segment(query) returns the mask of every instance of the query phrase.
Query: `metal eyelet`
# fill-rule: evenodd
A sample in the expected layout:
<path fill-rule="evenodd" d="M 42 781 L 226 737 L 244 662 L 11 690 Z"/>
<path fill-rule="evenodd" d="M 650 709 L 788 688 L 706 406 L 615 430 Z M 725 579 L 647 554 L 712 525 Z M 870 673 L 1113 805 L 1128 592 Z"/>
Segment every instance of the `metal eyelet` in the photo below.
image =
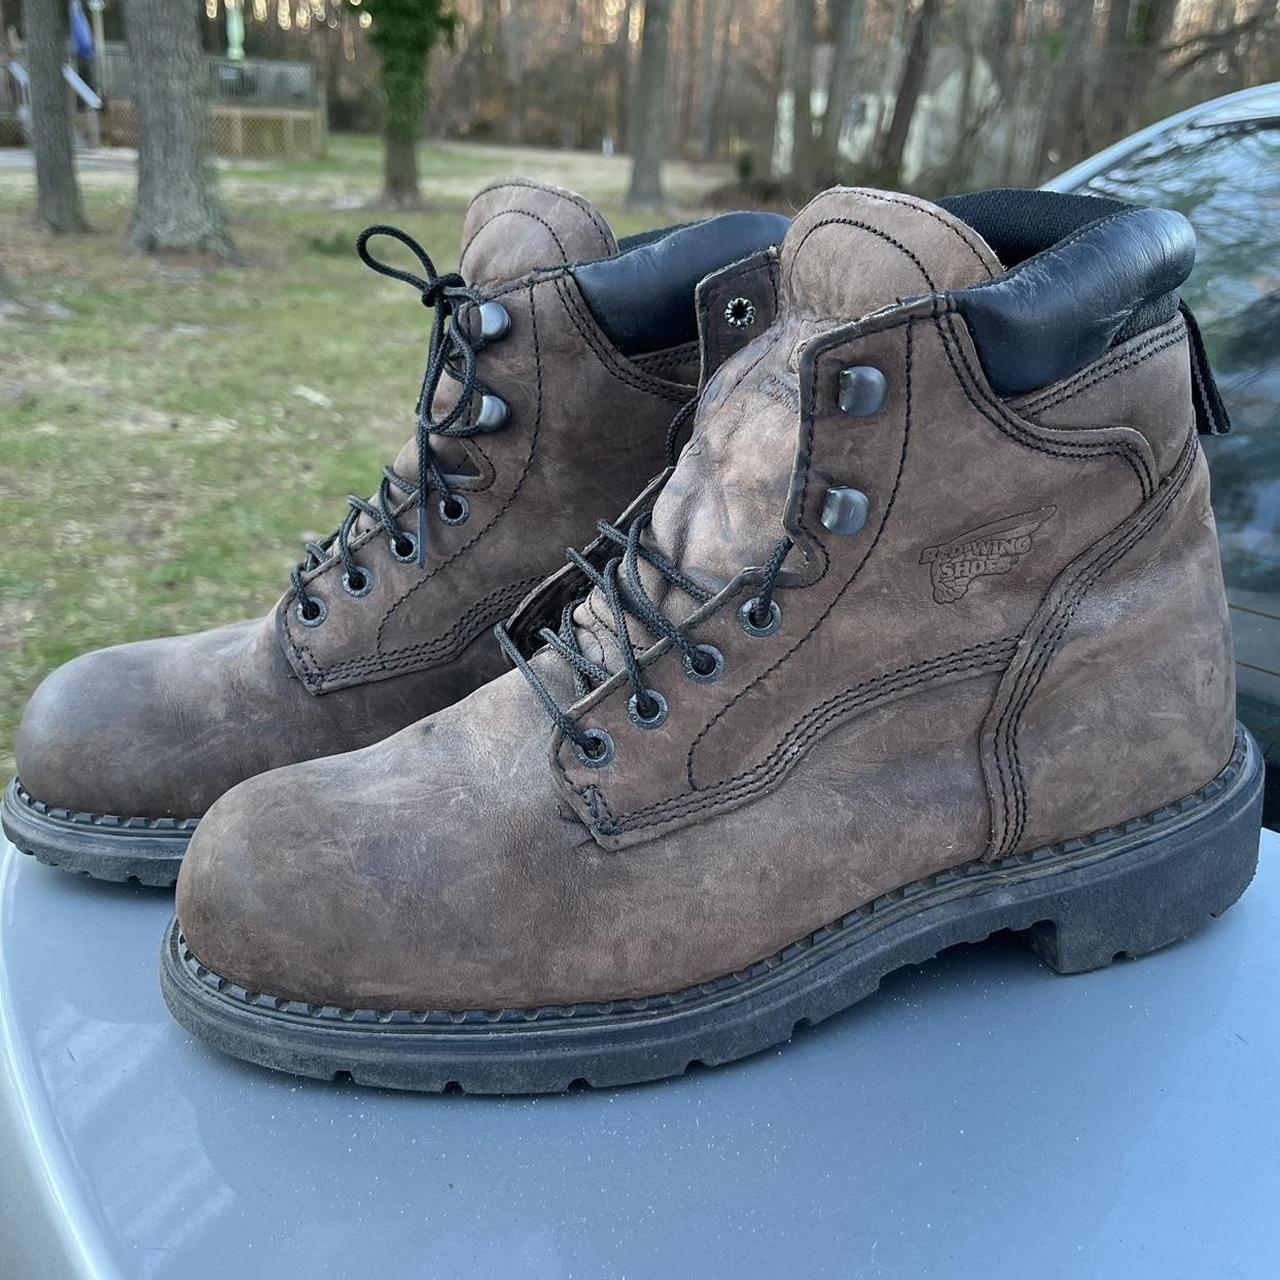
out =
<path fill-rule="evenodd" d="M 304 602 L 300 599 L 295 606 L 295 614 L 302 625 L 309 627 L 319 626 L 327 616 L 327 606 L 324 600 L 317 596 L 308 596 L 306 603 L 314 607 L 315 612 L 308 616 L 304 609 Z"/>
<path fill-rule="evenodd" d="M 770 601 L 768 618 L 762 625 L 755 621 L 761 601 L 759 597 L 753 597 L 742 605 L 738 611 L 740 624 L 747 635 L 758 638 L 766 637 L 774 634 L 779 630 L 782 620 L 782 612 L 776 600 Z"/>
<path fill-rule="evenodd" d="M 682 666 L 687 677 L 696 683 L 707 684 L 714 682 L 723 675 L 725 668 L 724 658 L 720 651 L 711 645 L 697 645 L 693 652 L 705 655 L 712 665 L 704 672 L 695 667 L 691 654 L 685 654 L 682 659 Z"/>
<path fill-rule="evenodd" d="M 588 768 L 603 768 L 615 759 L 615 750 L 613 741 L 609 734 L 603 730 L 592 728 L 584 731 L 587 738 L 600 744 L 599 753 L 590 756 L 579 742 L 574 741 L 573 745 L 575 754 L 581 764 Z"/>
<path fill-rule="evenodd" d="M 746 297 L 735 297 L 729 301 L 724 310 L 724 319 L 732 328 L 747 328 L 755 322 L 756 310 L 753 303 Z"/>
<path fill-rule="evenodd" d="M 374 583 L 374 579 L 372 571 L 362 566 L 356 566 L 355 571 L 357 581 L 353 583 L 350 571 L 342 573 L 341 582 L 343 589 L 348 595 L 358 598 L 366 596 L 371 590 Z"/>
<path fill-rule="evenodd" d="M 403 530 L 388 540 L 389 551 L 393 558 L 402 563 L 410 563 L 416 561 L 417 555 L 417 539 L 415 535 Z"/>
<path fill-rule="evenodd" d="M 638 696 L 633 694 L 628 701 L 628 715 L 632 722 L 641 729 L 654 729 L 664 724 L 668 714 L 668 703 L 662 694 L 652 689 L 645 689 L 646 697 L 655 708 L 651 715 L 645 716 L 640 712 Z"/>
<path fill-rule="evenodd" d="M 462 524 L 468 519 L 470 512 L 469 502 L 459 494 L 452 494 L 447 498 L 441 500 L 437 505 L 438 514 L 445 524 L 453 526 Z"/>

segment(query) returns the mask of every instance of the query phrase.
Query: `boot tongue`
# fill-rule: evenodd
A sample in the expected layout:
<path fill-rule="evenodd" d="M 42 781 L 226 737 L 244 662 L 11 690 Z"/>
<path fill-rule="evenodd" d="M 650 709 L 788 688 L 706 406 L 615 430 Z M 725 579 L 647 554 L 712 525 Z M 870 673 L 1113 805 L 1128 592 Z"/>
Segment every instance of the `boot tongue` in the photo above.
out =
<path fill-rule="evenodd" d="M 536 270 L 616 256 L 619 248 L 607 221 L 591 202 L 575 192 L 524 178 L 502 179 L 479 192 L 471 201 L 464 220 L 458 271 L 469 286 L 493 286 L 521 278 Z M 435 436 L 431 444 L 442 470 L 466 474 L 470 469 L 465 445 L 458 440 Z M 443 417 L 456 401 L 459 385 L 447 376 L 442 379 L 432 406 L 437 419 Z M 418 458 L 416 440 L 411 438 L 402 448 L 393 465 L 398 474 L 411 479 L 417 476 Z M 361 529 L 369 522 L 362 518 Z"/>
<path fill-rule="evenodd" d="M 553 268 L 617 255 L 618 247 L 613 232 L 597 208 L 584 197 L 572 191 L 526 179 L 502 179 L 475 195 L 466 212 L 458 271 L 470 285 L 486 285 L 513 280 L 540 268 Z"/>
<path fill-rule="evenodd" d="M 801 346 L 815 336 L 910 297 L 973 285 L 1003 271 L 998 259 L 977 233 L 941 208 L 910 196 L 853 188 L 834 188 L 813 199 L 793 221 L 781 249 L 781 303 L 774 326 L 720 369 L 704 394 L 690 442 L 657 501 L 646 540 L 710 590 L 717 591 L 745 567 L 763 566 L 785 533 L 783 519 L 798 438 L 800 411 L 798 357 Z M 609 616 L 603 600 L 591 599 L 574 613 L 585 651 L 615 670 L 618 655 L 599 619 Z M 646 567 L 643 576 L 648 594 L 677 622 L 695 608 L 694 602 Z M 630 623 L 638 645 L 645 643 L 639 623 Z"/>

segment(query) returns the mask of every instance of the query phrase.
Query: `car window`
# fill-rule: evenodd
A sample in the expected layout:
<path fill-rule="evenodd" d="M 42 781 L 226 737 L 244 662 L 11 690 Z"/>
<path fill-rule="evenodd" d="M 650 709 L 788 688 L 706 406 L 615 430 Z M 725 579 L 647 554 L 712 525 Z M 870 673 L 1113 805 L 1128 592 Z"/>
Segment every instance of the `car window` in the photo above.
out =
<path fill-rule="evenodd" d="M 1198 238 L 1197 264 L 1182 293 L 1200 322 L 1215 374 L 1232 419 L 1232 434 L 1206 440 L 1225 575 L 1233 607 L 1240 661 L 1260 663 L 1258 694 L 1273 695 L 1280 657 L 1273 620 L 1280 617 L 1280 119 L 1182 126 L 1083 185 L 1082 191 L 1177 209 L 1191 220 Z M 1251 654 L 1250 636 L 1241 634 L 1244 612 L 1254 613 L 1263 652 Z M 1242 669 L 1242 692 L 1252 683 Z"/>

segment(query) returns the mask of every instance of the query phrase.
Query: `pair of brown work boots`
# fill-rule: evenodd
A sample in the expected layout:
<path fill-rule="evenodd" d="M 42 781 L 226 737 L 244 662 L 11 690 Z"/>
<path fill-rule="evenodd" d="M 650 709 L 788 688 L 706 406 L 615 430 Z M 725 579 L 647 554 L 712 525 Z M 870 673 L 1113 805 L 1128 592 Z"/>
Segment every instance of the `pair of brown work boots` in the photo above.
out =
<path fill-rule="evenodd" d="M 621 243 L 581 197 L 522 181 L 482 191 L 469 209 L 458 275 L 439 275 L 421 249 L 422 276 L 362 257 L 417 288 L 436 314 L 415 439 L 331 538 L 314 546 L 266 620 L 89 654 L 49 676 L 26 711 L 3 822 L 14 843 L 45 860 L 109 878 L 177 882 L 177 917 L 162 949 L 163 992 L 179 1022 L 224 1051 L 290 1072 L 426 1090 L 539 1091 L 647 1080 L 750 1054 L 861 999 L 892 969 L 1003 928 L 1019 931 L 1054 969 L 1078 972 L 1179 940 L 1241 895 L 1256 866 L 1262 777 L 1257 749 L 1235 721 L 1231 641 L 1199 433 L 1227 428 L 1193 321 L 1176 293 L 1194 262 L 1194 235 L 1180 215 L 1085 197 L 1003 190 L 941 202 L 854 188 L 824 192 L 794 219 L 736 213 Z M 596 539 L 548 577 L 562 546 Z"/>

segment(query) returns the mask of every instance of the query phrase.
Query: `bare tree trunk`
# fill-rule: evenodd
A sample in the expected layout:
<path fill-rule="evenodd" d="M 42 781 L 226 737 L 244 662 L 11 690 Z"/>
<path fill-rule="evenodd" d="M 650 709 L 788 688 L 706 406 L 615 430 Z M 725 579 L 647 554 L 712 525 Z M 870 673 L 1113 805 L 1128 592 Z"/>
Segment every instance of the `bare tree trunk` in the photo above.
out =
<path fill-rule="evenodd" d="M 790 82 L 793 94 L 793 135 L 791 173 L 802 184 L 808 183 L 813 170 L 814 140 L 812 109 L 813 67 L 816 38 L 815 0 L 795 0 L 792 10 L 792 20 L 795 25 L 795 41 L 792 47 L 792 61 L 790 71 Z"/>
<path fill-rule="evenodd" d="M 37 220 L 56 234 L 88 231 L 76 174 L 68 87 L 62 76 L 69 38 L 68 10 L 64 0 L 24 0 L 23 8 L 31 97 L 32 135 L 37 177 Z"/>
<path fill-rule="evenodd" d="M 564 149 L 570 149 L 578 145 L 579 111 L 581 100 L 583 29 L 583 17 L 579 0 L 567 0 L 568 46 L 561 109 L 561 144 Z"/>
<path fill-rule="evenodd" d="M 1130 75 L 1132 85 L 1141 86 L 1145 92 L 1154 84 L 1162 50 L 1171 34 L 1179 0 L 1142 0 L 1137 11 L 1137 20 L 1131 39 L 1132 49 Z M 1125 133 L 1150 122 L 1143 114 L 1146 93 L 1131 95 Z"/>
<path fill-rule="evenodd" d="M 721 34 L 720 21 L 721 0 L 703 0 L 701 37 L 700 41 L 697 76 L 699 88 L 696 129 L 699 153 L 704 160 L 710 160 L 714 153 L 714 129 L 717 101 L 720 89 L 718 81 L 716 57 L 717 41 L 722 38 L 727 40 L 727 32 Z"/>
<path fill-rule="evenodd" d="M 661 167 L 667 139 L 667 113 L 666 90 L 670 21 L 672 0 L 645 0 L 641 48 L 637 72 L 634 128 L 633 165 L 627 203 L 631 208 L 657 208 L 665 202 L 661 176 Z"/>
<path fill-rule="evenodd" d="M 1043 96 L 1044 108 L 1037 179 L 1067 167 L 1087 154 L 1085 111 L 1085 57 L 1090 41 L 1094 5 L 1093 0 L 1076 0 L 1073 4 L 1064 6 L 1060 19 L 1060 55 L 1054 63 L 1048 90 Z"/>
<path fill-rule="evenodd" d="M 724 0 L 724 7 L 720 22 L 721 34 L 711 97 L 709 130 L 704 140 L 704 158 L 710 160 L 719 150 L 725 135 L 725 105 L 729 63 L 733 52 L 735 25 L 735 10 L 738 0 Z"/>
<path fill-rule="evenodd" d="M 206 252 L 228 257 L 235 252 L 218 195 L 209 153 L 206 87 L 199 49 L 197 18 L 194 8 L 171 0 L 125 0 L 124 7 L 139 133 L 138 192 L 130 245 L 145 252 Z"/>
<path fill-rule="evenodd" d="M 695 84 L 698 61 L 698 43 L 700 35 L 697 0 L 685 0 L 675 44 L 678 57 L 678 106 L 676 124 L 676 149 L 681 155 L 688 152 L 693 127 Z"/>
<path fill-rule="evenodd" d="M 634 0 L 625 0 L 617 35 L 610 52 L 614 73 L 616 128 L 616 145 L 619 150 L 628 150 L 630 145 L 631 101 L 631 83 L 630 34 Z"/>
<path fill-rule="evenodd" d="M 864 0 L 833 0 L 832 7 L 835 46 L 831 65 L 826 104 L 815 152 L 815 161 L 812 175 L 814 187 L 830 185 L 836 178 L 839 142 L 850 94 L 855 55 L 860 40 L 865 6 Z"/>
<path fill-rule="evenodd" d="M 882 152 L 889 125 L 895 86 L 901 75 L 909 26 L 910 0 L 894 0 L 893 15 L 888 47 L 885 55 L 880 90 L 877 100 L 874 140 L 867 152 L 873 157 Z"/>
<path fill-rule="evenodd" d="M 1126 134 L 1131 85 L 1129 74 L 1128 35 L 1131 11 L 1130 0 L 1109 0 L 1104 40 L 1103 71 L 1099 115 L 1103 144 L 1117 140 Z"/>
<path fill-rule="evenodd" d="M 895 100 L 893 115 L 877 164 L 880 178 L 887 185 L 896 186 L 901 183 L 902 162 L 910 128 L 924 83 L 931 46 L 934 25 L 940 6 L 940 0 L 922 0 L 913 29 Z"/>
<path fill-rule="evenodd" d="M 514 144 L 520 144 L 524 138 L 525 93 L 524 54 L 526 35 L 525 20 L 518 0 L 512 0 L 504 21 L 504 48 L 506 59 L 506 75 L 509 93 L 510 111 L 508 126 L 508 141 Z"/>
<path fill-rule="evenodd" d="M 1007 101 L 1010 97 L 1011 57 L 1014 30 L 1023 5 L 1023 0 L 994 0 L 986 23 L 980 28 L 979 46 L 984 51 L 1003 98 Z"/>

